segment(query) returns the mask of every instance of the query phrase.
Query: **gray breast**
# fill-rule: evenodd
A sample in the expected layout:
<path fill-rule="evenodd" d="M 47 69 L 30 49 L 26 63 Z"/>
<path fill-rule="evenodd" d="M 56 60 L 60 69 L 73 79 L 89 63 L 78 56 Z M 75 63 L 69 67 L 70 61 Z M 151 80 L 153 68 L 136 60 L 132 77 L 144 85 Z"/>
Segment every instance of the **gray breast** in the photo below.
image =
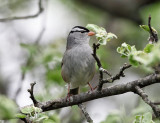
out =
<path fill-rule="evenodd" d="M 83 85 L 85 84 L 91 80 L 94 74 L 95 68 L 95 61 L 92 55 L 92 51 L 91 47 L 87 44 L 84 44 L 70 49 L 66 51 L 63 60 L 63 66 L 62 68 L 67 79 L 67 82 L 72 84 L 70 85 L 73 86 L 74 89 L 76 85 L 77 86 Z"/>

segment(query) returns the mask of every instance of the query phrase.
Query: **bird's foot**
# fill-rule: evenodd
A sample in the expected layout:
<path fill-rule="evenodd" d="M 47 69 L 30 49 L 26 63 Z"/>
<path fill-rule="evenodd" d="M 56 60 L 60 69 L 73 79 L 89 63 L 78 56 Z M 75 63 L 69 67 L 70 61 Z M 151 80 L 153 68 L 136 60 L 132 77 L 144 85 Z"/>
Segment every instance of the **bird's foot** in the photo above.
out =
<path fill-rule="evenodd" d="M 66 97 L 66 102 L 70 101 L 69 102 L 71 101 L 70 96 L 71 98 L 72 94 L 68 93 Z"/>

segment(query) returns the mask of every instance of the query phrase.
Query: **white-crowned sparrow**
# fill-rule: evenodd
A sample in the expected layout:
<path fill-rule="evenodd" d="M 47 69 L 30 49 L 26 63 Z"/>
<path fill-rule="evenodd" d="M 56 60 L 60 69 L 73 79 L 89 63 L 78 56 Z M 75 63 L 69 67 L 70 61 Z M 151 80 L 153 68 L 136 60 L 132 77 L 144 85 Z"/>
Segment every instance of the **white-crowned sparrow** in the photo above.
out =
<path fill-rule="evenodd" d="M 94 32 L 90 32 L 87 28 L 79 26 L 75 26 L 70 32 L 67 39 L 67 43 L 66 50 L 63 57 L 62 62 L 62 67 L 61 74 L 64 81 L 68 83 L 68 94 L 69 94 L 73 95 L 78 94 L 79 86 L 82 86 L 88 84 L 93 77 L 95 73 L 95 60 L 93 56 L 92 55 L 93 52 L 91 47 L 89 45 L 90 36 L 94 35 L 95 34 Z"/>

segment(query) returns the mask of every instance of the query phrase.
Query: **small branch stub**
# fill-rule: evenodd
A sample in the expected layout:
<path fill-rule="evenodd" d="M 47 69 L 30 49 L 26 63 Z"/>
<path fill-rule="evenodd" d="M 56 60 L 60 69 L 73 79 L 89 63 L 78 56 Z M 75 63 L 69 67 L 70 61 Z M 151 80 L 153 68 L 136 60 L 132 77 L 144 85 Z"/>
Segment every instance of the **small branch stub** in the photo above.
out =
<path fill-rule="evenodd" d="M 111 73 L 110 73 L 105 69 L 101 67 L 100 66 L 99 71 L 103 71 L 101 72 L 105 73 L 111 77 L 112 76 Z"/>
<path fill-rule="evenodd" d="M 149 43 L 153 43 L 158 42 L 158 36 L 156 32 L 156 31 L 153 30 L 151 26 L 151 16 L 149 16 L 148 21 L 148 26 L 150 30 L 150 32 Z"/>
<path fill-rule="evenodd" d="M 116 80 L 120 79 L 120 77 L 125 77 L 124 71 L 132 66 L 133 65 L 128 65 L 125 63 L 120 69 L 119 73 L 114 76 L 111 77 L 103 80 L 103 83 L 107 83 L 114 82 Z"/>
<path fill-rule="evenodd" d="M 133 65 L 128 65 L 125 63 L 120 69 L 119 73 L 113 77 L 112 78 L 112 82 L 115 80 L 120 79 L 120 77 L 125 77 L 124 71 L 132 66 Z"/>
<path fill-rule="evenodd" d="M 30 94 L 30 98 L 31 98 L 33 102 L 35 107 L 38 107 L 39 102 L 35 99 L 33 92 L 34 88 L 34 85 L 37 83 L 35 82 L 30 84 L 31 88 L 32 89 L 28 89 L 28 91 Z"/>
<path fill-rule="evenodd" d="M 156 105 L 160 105 L 160 102 L 155 102 L 152 104 Z"/>

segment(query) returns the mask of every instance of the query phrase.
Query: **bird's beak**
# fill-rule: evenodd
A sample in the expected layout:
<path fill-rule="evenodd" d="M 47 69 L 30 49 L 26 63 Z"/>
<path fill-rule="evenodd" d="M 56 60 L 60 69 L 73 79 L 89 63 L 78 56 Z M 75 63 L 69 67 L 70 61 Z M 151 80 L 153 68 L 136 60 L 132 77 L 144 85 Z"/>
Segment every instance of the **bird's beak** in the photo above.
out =
<path fill-rule="evenodd" d="M 90 31 L 88 34 L 88 36 L 92 36 L 95 35 L 95 32 Z"/>

